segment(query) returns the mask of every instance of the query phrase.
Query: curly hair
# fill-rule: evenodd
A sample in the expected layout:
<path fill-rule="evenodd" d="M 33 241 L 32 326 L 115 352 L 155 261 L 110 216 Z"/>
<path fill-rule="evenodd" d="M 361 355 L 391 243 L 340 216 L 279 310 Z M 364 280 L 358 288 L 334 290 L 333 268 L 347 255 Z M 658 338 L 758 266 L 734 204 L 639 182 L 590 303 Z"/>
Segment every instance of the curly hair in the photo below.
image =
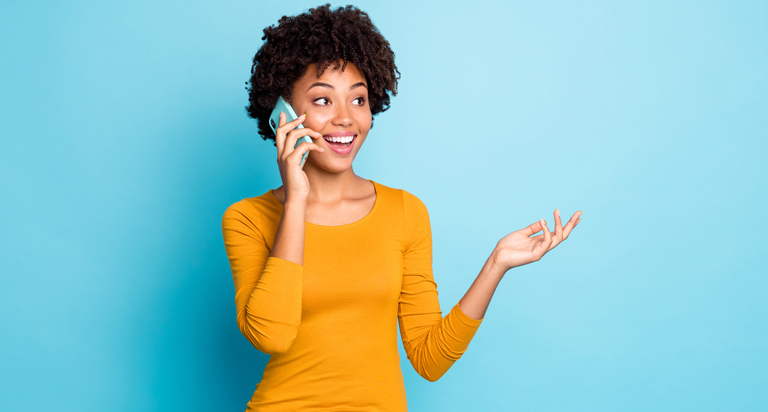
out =
<path fill-rule="evenodd" d="M 278 25 L 265 28 L 262 40 L 266 40 L 254 56 L 249 86 L 245 85 L 249 95 L 249 104 L 246 108 L 248 116 L 258 121 L 259 133 L 265 141 L 270 138 L 276 144 L 274 134 L 268 124 L 270 114 L 280 95 L 289 100 L 295 83 L 305 74 L 310 64 L 317 63 L 317 77 L 321 76 L 330 65 L 342 61 L 342 72 L 349 61 L 354 63 L 366 77 L 369 91 L 369 100 L 372 116 L 385 111 L 390 107 L 390 95 L 397 95 L 397 84 L 400 74 L 395 64 L 395 55 L 388 42 L 373 24 L 366 13 L 351 5 L 331 10 L 329 3 L 292 17 L 284 16 L 278 21 Z"/>

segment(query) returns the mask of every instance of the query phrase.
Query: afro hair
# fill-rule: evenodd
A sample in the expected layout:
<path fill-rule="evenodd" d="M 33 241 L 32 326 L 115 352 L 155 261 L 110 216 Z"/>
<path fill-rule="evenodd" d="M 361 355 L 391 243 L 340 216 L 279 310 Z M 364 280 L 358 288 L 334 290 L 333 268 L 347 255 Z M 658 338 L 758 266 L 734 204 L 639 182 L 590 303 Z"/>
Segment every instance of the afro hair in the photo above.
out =
<path fill-rule="evenodd" d="M 364 74 L 368 84 L 371 113 L 375 115 L 389 109 L 391 95 L 397 95 L 397 84 L 400 74 L 395 64 L 395 56 L 388 42 L 379 32 L 366 13 L 353 6 L 340 7 L 333 11 L 328 3 L 293 17 L 283 16 L 276 25 L 264 29 L 263 43 L 253 59 L 250 82 L 246 82 L 250 102 L 246 109 L 248 116 L 258 121 L 259 133 L 264 140 L 275 140 L 275 136 L 268 124 L 270 114 L 280 96 L 290 100 L 293 85 L 304 75 L 311 64 L 316 63 L 318 78 L 330 66 L 342 62 L 341 71 L 345 69 L 348 62 L 354 63 Z"/>

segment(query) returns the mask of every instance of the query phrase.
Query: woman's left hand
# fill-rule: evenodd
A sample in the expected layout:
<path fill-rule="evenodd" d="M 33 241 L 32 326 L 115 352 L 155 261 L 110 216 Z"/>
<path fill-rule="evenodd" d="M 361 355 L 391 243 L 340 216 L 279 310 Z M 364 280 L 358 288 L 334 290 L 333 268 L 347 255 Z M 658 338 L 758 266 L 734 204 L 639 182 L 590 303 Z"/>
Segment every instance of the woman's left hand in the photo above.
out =
<path fill-rule="evenodd" d="M 561 223 L 559 209 L 554 212 L 555 226 L 555 232 L 550 232 L 546 223 L 543 219 L 523 229 L 510 233 L 498 242 L 492 254 L 492 263 L 499 269 L 505 272 L 512 268 L 540 260 L 543 256 L 567 238 L 574 227 L 579 223 L 582 212 L 578 210 L 563 227 Z M 543 230 L 543 234 L 531 237 L 531 236 Z"/>

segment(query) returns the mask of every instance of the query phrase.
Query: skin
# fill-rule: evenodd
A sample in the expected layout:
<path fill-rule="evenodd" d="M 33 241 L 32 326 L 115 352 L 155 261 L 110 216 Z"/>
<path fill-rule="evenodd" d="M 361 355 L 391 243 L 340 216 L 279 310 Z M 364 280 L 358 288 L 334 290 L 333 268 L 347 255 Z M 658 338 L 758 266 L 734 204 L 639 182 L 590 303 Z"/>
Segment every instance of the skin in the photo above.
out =
<path fill-rule="evenodd" d="M 287 199 L 306 200 L 306 222 L 329 226 L 343 225 L 362 219 L 372 208 L 375 201 L 375 190 L 371 182 L 355 174 L 351 164 L 365 141 L 372 124 L 372 117 L 368 101 L 367 82 L 363 73 L 353 63 L 348 63 L 342 73 L 341 65 L 328 67 L 320 78 L 316 78 L 316 65 L 309 66 L 304 75 L 295 84 L 289 102 L 299 116 L 306 112 L 306 118 L 303 122 L 299 119 L 286 125 L 289 130 L 302 122 L 305 131 L 298 130 L 288 133 L 285 148 L 290 150 L 298 138 L 305 135 L 312 137 L 315 144 L 306 144 L 311 151 L 303 168 L 296 168 L 294 163 L 281 168 L 281 176 L 287 176 L 288 180 L 273 193 L 284 204 Z M 320 136 L 334 132 L 352 132 L 356 134 L 352 152 L 347 155 L 337 155 Z M 296 150 L 303 155 L 305 151 L 301 145 Z M 280 141 L 278 140 L 278 153 L 280 153 Z"/>
<path fill-rule="evenodd" d="M 372 182 L 354 174 L 352 163 L 363 144 L 371 127 L 372 122 L 365 76 L 354 63 L 348 63 L 344 71 L 340 70 L 341 65 L 331 65 L 318 79 L 315 66 L 311 65 L 305 73 L 294 85 L 290 103 L 297 114 L 306 114 L 287 124 L 282 116 L 276 135 L 277 161 L 283 184 L 273 192 L 284 208 L 271 255 L 303 265 L 305 230 L 305 221 L 328 226 L 342 225 L 358 221 L 367 215 L 373 207 L 376 197 Z M 554 213 L 555 230 L 551 232 L 543 219 L 507 235 L 498 242 L 478 275 L 459 303 L 461 309 L 469 318 L 480 319 L 484 317 L 496 287 L 509 269 L 537 261 L 567 238 L 573 229 L 580 221 L 581 211 L 576 212 L 563 226 L 558 208 Z M 340 131 L 354 132 L 356 136 L 352 152 L 347 155 L 338 155 L 331 150 L 321 136 Z M 303 143 L 294 150 L 297 139 L 305 135 L 313 138 L 313 143 Z M 303 168 L 299 167 L 301 158 L 306 151 L 311 151 Z M 305 129 L 293 130 L 301 123 Z"/>

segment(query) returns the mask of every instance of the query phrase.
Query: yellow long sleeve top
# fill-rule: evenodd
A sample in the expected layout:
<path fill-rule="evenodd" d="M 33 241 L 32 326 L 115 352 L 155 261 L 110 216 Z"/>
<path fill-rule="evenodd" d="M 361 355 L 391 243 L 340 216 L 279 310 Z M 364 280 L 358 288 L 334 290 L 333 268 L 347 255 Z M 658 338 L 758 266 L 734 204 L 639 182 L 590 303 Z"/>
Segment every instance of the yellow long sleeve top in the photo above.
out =
<path fill-rule="evenodd" d="M 222 221 L 223 237 L 234 280 L 237 324 L 244 336 L 259 350 L 271 356 L 251 400 L 246 411 L 314 411 L 318 410 L 351 411 L 408 411 L 394 321 L 397 316 L 405 352 L 416 371 L 430 382 L 439 379 L 465 351 L 482 321 L 469 318 L 457 305 L 443 318 L 432 270 L 432 237 L 427 207 L 408 191 L 391 188 L 372 181 L 377 192 L 373 209 L 361 220 L 341 226 L 324 226 L 306 222 L 304 265 L 270 256 L 283 208 L 271 190 L 260 196 L 241 200 L 226 209 Z"/>

